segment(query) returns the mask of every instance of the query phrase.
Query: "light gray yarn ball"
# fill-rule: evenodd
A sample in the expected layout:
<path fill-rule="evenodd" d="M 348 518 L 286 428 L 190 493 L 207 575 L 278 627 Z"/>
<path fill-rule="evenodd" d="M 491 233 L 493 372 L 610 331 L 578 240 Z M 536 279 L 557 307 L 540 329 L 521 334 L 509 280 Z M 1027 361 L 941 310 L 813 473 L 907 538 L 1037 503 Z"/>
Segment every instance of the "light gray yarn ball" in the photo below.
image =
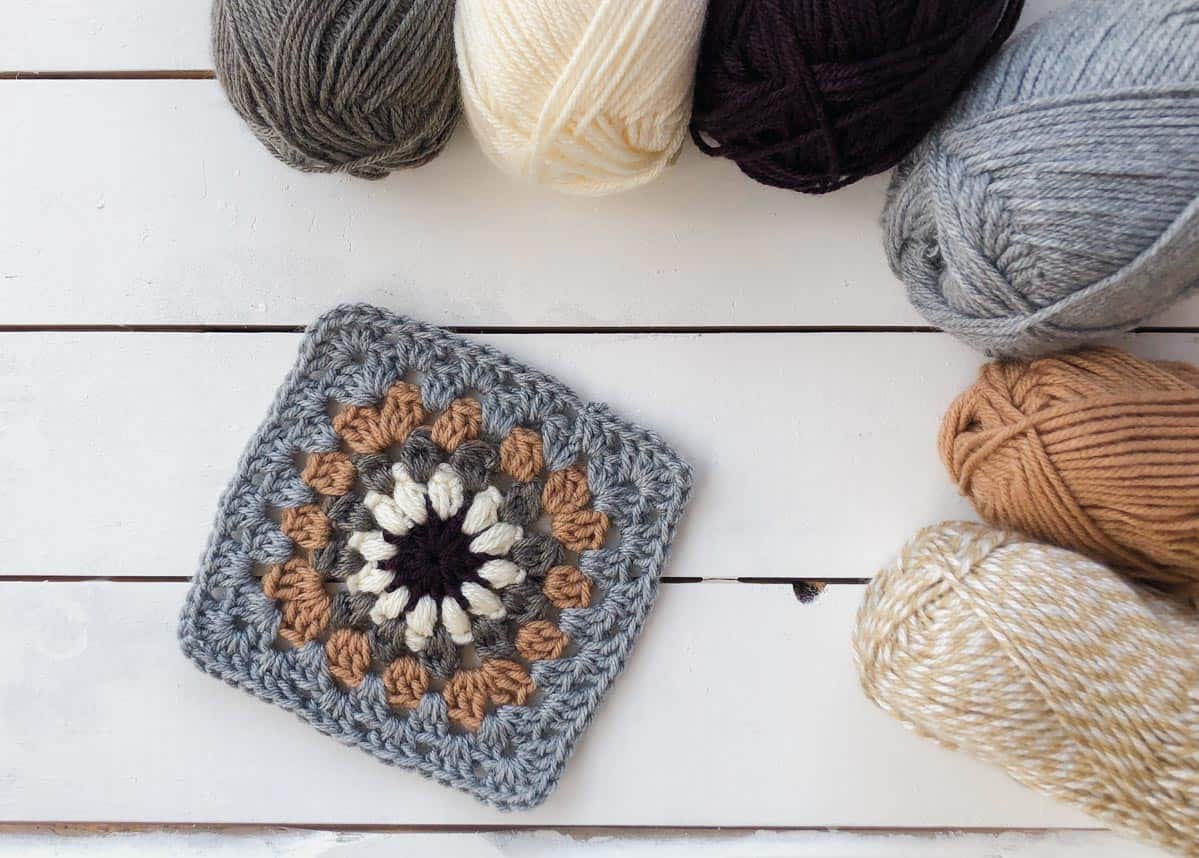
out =
<path fill-rule="evenodd" d="M 1085 342 L 1134 327 L 1199 285 L 1199 0 L 1078 0 L 1017 37 L 985 67 L 943 122 L 895 172 L 883 218 L 887 253 L 892 269 L 906 284 L 911 302 L 931 322 L 991 355 L 1027 356 Z"/>
<path fill-rule="evenodd" d="M 381 179 L 391 170 L 422 165 L 437 155 L 449 139 L 459 115 L 458 85 L 453 38 L 454 0 L 214 0 L 212 46 L 217 74 L 232 104 L 258 138 L 276 157 L 296 168 L 311 172 L 346 172 L 362 178 Z"/>

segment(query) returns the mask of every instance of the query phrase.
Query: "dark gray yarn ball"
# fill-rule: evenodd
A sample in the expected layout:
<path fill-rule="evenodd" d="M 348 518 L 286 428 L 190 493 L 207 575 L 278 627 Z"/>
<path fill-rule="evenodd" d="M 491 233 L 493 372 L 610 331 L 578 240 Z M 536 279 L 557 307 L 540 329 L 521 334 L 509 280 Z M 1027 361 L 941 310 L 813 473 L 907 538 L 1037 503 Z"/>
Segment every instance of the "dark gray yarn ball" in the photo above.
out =
<path fill-rule="evenodd" d="M 434 158 L 448 141 L 459 115 L 458 84 L 453 41 L 454 0 L 215 0 L 213 8 L 213 53 L 217 74 L 232 104 L 261 141 L 276 157 L 292 166 L 308 172 L 345 172 L 367 179 L 384 178 L 391 170 L 419 166 Z"/>
<path fill-rule="evenodd" d="M 1199 2 L 1195 0 L 1079 0 L 1023 32 L 987 64 L 943 122 L 895 172 L 884 217 L 887 255 L 915 307 L 931 322 L 991 355 L 1028 356 L 1101 338 L 1139 325 L 1199 285 Z"/>

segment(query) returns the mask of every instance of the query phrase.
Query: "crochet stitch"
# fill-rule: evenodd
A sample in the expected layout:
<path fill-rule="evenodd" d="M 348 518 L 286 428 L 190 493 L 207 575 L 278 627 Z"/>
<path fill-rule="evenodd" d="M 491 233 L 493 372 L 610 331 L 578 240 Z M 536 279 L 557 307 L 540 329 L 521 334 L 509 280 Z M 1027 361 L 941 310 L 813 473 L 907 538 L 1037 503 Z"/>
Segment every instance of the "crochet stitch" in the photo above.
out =
<path fill-rule="evenodd" d="M 605 691 L 623 667 L 655 597 L 666 554 L 690 490 L 691 469 L 653 433 L 616 418 L 604 405 L 583 402 L 558 382 L 485 347 L 376 308 L 355 304 L 330 311 L 311 328 L 266 420 L 252 439 L 222 500 L 204 559 L 183 610 L 179 634 L 182 648 L 202 669 L 303 717 L 320 730 L 392 764 L 413 769 L 502 809 L 535 807 L 551 792 Z"/>

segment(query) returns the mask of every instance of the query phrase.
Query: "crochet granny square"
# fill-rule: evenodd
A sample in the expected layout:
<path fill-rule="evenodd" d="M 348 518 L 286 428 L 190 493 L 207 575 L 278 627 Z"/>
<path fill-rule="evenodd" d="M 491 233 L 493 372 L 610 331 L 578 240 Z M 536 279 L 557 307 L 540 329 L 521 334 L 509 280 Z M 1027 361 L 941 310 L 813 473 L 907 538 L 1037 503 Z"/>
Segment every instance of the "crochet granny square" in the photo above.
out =
<path fill-rule="evenodd" d="M 268 416 L 251 440 L 223 497 L 201 568 L 189 593 L 180 624 L 181 647 L 202 669 L 300 715 L 322 732 L 505 809 L 534 807 L 550 793 L 605 691 L 622 669 L 654 600 L 668 547 L 690 490 L 691 470 L 658 436 L 615 417 L 605 406 L 582 401 L 558 382 L 484 346 L 368 305 L 333 309 L 311 328 Z"/>

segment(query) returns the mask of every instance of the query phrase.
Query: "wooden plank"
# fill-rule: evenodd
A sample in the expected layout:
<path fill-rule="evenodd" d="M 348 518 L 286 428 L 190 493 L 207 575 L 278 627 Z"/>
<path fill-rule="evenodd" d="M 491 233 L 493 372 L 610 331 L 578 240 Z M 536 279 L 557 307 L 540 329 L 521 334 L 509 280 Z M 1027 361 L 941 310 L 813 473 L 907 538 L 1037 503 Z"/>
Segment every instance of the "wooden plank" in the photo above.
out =
<path fill-rule="evenodd" d="M 1076 858 L 1167 858 L 1166 853 L 1104 831 L 957 833 L 950 836 L 938 832 L 886 833 L 799 831 L 714 832 L 709 830 L 655 831 L 601 830 L 593 832 L 529 831 L 457 833 L 308 830 L 221 830 L 212 828 L 91 832 L 66 825 L 53 830 L 19 831 L 0 835 L 0 858 L 70 858 L 74 856 L 122 856 L 134 850 L 149 855 L 204 854 L 260 858 L 297 855 L 335 855 L 339 858 L 382 858 L 401 854 L 446 855 L 456 858 L 694 858 L 909 858 Z"/>
<path fill-rule="evenodd" d="M 0 582 L 0 731 L 5 737 L 0 813 L 1 821 L 222 822 L 341 825 L 561 825 L 927 827 L 1088 827 L 1096 823 L 1010 781 L 1002 772 L 913 736 L 866 700 L 859 689 L 849 647 L 850 628 L 863 589 L 856 584 L 831 587 L 811 605 L 802 605 L 782 586 L 710 583 L 666 587 L 627 672 L 613 688 L 556 792 L 534 812 L 501 813 L 318 735 L 298 718 L 205 676 L 178 652 L 174 629 L 186 585 L 165 583 L 28 583 Z"/>
<path fill-rule="evenodd" d="M 0 139 L 0 183 L 8 193 L 0 234 L 0 319 L 10 323 L 306 323 L 327 304 L 359 299 L 401 306 L 433 322 L 474 325 L 920 324 L 885 266 L 876 225 L 885 183 L 878 179 L 822 200 L 772 191 L 747 180 L 731 165 L 691 152 L 654 189 L 599 201 L 573 198 L 513 183 L 486 161 L 463 126 L 444 155 L 426 167 L 376 183 L 294 172 L 270 158 L 234 115 L 214 81 L 34 82 L 0 84 L 0 114 L 17 118 L 17 130 Z M 87 155 L 80 158 L 78 128 L 88 128 Z M 71 236 L 70 253 L 52 252 L 62 236 Z"/>
<path fill-rule="evenodd" d="M 631 418 L 656 428 L 681 449 L 699 472 L 696 491 L 667 573 L 674 575 L 716 577 L 767 576 L 863 577 L 887 558 L 919 523 L 968 513 L 945 478 L 932 445 L 938 417 L 955 392 L 973 376 L 977 359 L 966 349 L 941 335 L 756 335 L 510 335 L 479 337 L 536 366 L 551 369 L 586 396 L 608 402 Z M 14 454 L 6 464 L 11 484 L 27 486 L 24 493 L 0 493 L 0 574 L 188 576 L 199 558 L 219 492 L 293 358 L 299 337 L 291 334 L 57 334 L 0 335 L 0 354 L 7 363 L 0 409 L 0 443 Z M 72 537 L 45 551 L 45 508 L 56 505 L 65 486 L 89 501 L 87 514 L 76 518 Z M 889 377 L 880 376 L 878 361 L 886 357 Z"/>
<path fill-rule="evenodd" d="M 586 397 L 608 402 L 624 415 L 661 431 L 695 466 L 698 481 L 666 573 L 673 576 L 868 578 L 918 527 L 947 518 L 970 516 L 935 454 L 935 434 L 944 408 L 975 376 L 980 358 L 945 334 L 496 335 L 478 337 L 533 365 L 551 370 Z M 0 436 L 6 485 L 21 489 L 0 494 L 0 575 L 191 575 L 203 547 L 218 495 L 296 353 L 298 334 L 21 333 L 0 335 Z M 1174 333 L 1134 335 L 1122 341 L 1139 353 L 1199 362 L 1199 336 Z M 53 513 L 74 507 L 67 539 Z"/>
<path fill-rule="evenodd" d="M 0 185 L 7 193 L 0 219 L 0 321 L 6 324 L 208 324 L 303 325 L 331 304 L 358 299 L 399 307 L 434 323 L 470 326 L 880 326 L 925 325 L 886 266 L 878 223 L 887 179 L 878 177 L 820 199 L 766 188 L 747 179 L 730 163 L 703 156 L 690 147 L 662 180 L 640 191 L 600 200 L 574 198 L 515 183 L 489 165 L 463 126 L 444 155 L 426 167 L 378 183 L 294 172 L 270 158 L 228 107 L 216 81 L 0 81 L 0 109 L 9 131 L 0 137 Z M 1162 325 L 1199 326 L 1199 298 L 1163 314 Z"/>
<path fill-rule="evenodd" d="M 194 0 L 7 0 L 0 21 L 0 71 L 174 69 L 210 68 L 212 63 L 208 48 L 210 3 Z"/>

